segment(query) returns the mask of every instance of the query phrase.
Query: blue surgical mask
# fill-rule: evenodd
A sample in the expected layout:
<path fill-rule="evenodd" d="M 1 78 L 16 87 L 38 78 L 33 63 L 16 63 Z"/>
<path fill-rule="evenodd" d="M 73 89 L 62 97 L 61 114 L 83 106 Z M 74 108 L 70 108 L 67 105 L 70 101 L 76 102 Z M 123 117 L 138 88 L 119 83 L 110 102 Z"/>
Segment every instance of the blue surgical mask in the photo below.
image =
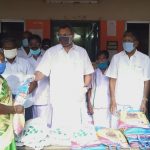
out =
<path fill-rule="evenodd" d="M 100 63 L 96 66 L 101 70 L 106 70 L 107 69 L 109 65 L 109 61 L 105 61 L 105 62 Z"/>
<path fill-rule="evenodd" d="M 39 48 L 35 50 L 31 49 L 30 48 L 30 53 L 35 56 L 39 55 L 41 53 L 41 49 Z"/>
<path fill-rule="evenodd" d="M 125 51 L 130 53 L 130 52 L 134 50 L 135 46 L 134 48 L 134 43 L 132 42 L 123 42 L 123 48 Z"/>
<path fill-rule="evenodd" d="M 29 46 L 28 39 L 26 38 L 22 40 L 22 46 L 24 47 L 28 47 Z"/>
<path fill-rule="evenodd" d="M 0 74 L 2 74 L 5 70 L 6 66 L 6 62 L 2 62 L 4 63 L 0 63 Z"/>

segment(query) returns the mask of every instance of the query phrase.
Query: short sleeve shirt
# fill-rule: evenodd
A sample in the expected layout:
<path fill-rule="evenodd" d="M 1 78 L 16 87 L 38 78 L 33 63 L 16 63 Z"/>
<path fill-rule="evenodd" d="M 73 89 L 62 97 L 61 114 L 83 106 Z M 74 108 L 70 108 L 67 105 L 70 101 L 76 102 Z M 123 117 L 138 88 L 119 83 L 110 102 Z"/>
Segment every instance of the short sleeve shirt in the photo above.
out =
<path fill-rule="evenodd" d="M 123 51 L 115 55 L 114 56 L 106 73 L 106 76 L 117 79 L 116 83 L 115 92 L 116 100 L 118 104 L 125 105 L 131 105 L 136 108 L 138 109 L 140 106 L 143 96 L 144 85 L 144 81 L 150 80 L 150 58 L 146 55 L 136 50 L 136 51 L 132 57 L 131 55 L 130 59 L 127 54 Z"/>
<path fill-rule="evenodd" d="M 19 86 L 21 82 L 22 82 L 27 78 L 33 75 L 34 71 L 30 63 L 25 59 L 17 56 L 12 64 L 7 61 L 6 64 L 6 68 L 3 74 L 2 75 L 7 81 L 9 86 L 10 86 L 11 89 L 13 94 L 16 94 L 17 87 Z"/>
<path fill-rule="evenodd" d="M 33 95 L 34 105 L 47 105 L 49 100 L 50 100 L 49 95 L 49 91 L 50 93 L 49 88 L 49 77 L 44 77 L 42 80 L 38 81 L 38 85 L 36 89 L 33 91 Z M 40 62 L 43 56 L 44 52 L 42 51 L 40 55 L 37 59 L 36 61 L 33 57 L 32 55 L 29 59 L 28 57 L 28 60 L 34 69 L 35 70 L 37 66 Z"/>
<path fill-rule="evenodd" d="M 44 75 L 49 76 L 50 74 L 50 95 L 51 101 L 61 99 L 67 99 L 71 101 L 74 98 L 78 99 L 78 94 L 81 89 L 84 85 L 84 75 L 92 74 L 94 71 L 91 62 L 85 49 L 82 48 L 76 45 L 75 45 L 70 49 L 68 54 L 60 44 L 57 45 L 47 50 L 44 55 L 41 61 L 37 67 L 36 70 L 42 72 Z"/>

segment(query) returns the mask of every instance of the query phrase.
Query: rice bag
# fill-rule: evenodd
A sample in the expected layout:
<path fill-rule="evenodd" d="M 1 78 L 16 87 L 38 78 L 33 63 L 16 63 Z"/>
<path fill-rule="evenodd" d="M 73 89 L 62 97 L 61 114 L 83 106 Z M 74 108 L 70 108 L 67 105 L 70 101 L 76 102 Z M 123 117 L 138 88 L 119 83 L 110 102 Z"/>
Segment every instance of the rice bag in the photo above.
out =
<path fill-rule="evenodd" d="M 129 146 L 127 142 L 125 137 L 124 136 L 121 132 L 121 131 L 115 129 L 109 128 L 97 128 L 96 130 L 98 131 L 96 132 L 99 139 L 102 143 L 109 146 L 110 144 L 113 148 L 114 147 L 129 148 Z"/>
<path fill-rule="evenodd" d="M 35 149 L 37 148 L 39 149 L 43 149 L 43 148 L 46 144 L 45 145 L 45 140 L 48 134 L 48 132 L 49 132 L 47 127 L 46 124 L 42 118 L 34 118 L 36 119 L 31 119 L 27 121 L 26 122 L 25 126 L 21 135 L 21 141 L 23 144 L 24 145 L 31 147 Z"/>
<path fill-rule="evenodd" d="M 120 116 L 118 122 L 118 128 L 121 129 L 125 129 L 123 130 L 130 128 L 134 128 L 132 127 L 137 128 L 149 128 L 150 126 L 148 119 L 147 119 L 145 114 L 143 112 L 137 111 L 131 110 L 133 111 L 122 111 L 120 112 Z"/>
<path fill-rule="evenodd" d="M 90 125 L 88 126 L 81 126 L 81 128 L 77 129 L 74 131 L 73 130 L 71 142 L 72 146 L 72 149 L 81 149 L 89 147 L 93 147 L 98 146 L 101 144 L 102 144 L 98 139 L 96 135 L 96 132 L 94 126 Z"/>

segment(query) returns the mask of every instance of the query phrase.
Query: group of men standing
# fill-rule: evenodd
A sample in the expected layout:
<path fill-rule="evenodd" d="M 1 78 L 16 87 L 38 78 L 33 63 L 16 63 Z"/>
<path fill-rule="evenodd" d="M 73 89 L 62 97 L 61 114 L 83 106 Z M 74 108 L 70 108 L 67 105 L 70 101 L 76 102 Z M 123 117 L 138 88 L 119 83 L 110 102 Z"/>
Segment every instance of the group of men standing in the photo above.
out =
<path fill-rule="evenodd" d="M 92 105 L 87 106 L 86 99 L 86 95 L 91 87 L 92 78 L 94 71 L 92 64 L 85 49 L 73 43 L 74 31 L 69 25 L 61 25 L 58 30 L 58 38 L 60 43 L 50 48 L 45 53 L 40 49 L 41 39 L 36 35 L 32 35 L 28 40 L 24 39 L 23 42 L 23 48 L 17 52 L 16 46 L 14 42 L 10 40 L 3 41 L 3 48 L 5 57 L 7 61 L 6 64 L 6 69 L 3 74 L 4 76 L 8 74 L 16 74 L 17 77 L 19 73 L 35 75 L 35 80 L 30 85 L 30 92 L 34 98 L 33 101 L 32 111 L 26 111 L 31 118 L 31 112 L 33 117 L 41 117 L 46 119 L 48 125 L 56 127 L 58 126 L 69 127 L 77 127 L 88 122 L 88 112 L 87 108 L 91 110 Z M 109 108 L 110 115 L 113 114 L 119 110 L 123 110 L 125 107 L 129 107 L 146 112 L 149 92 L 150 68 L 150 58 L 137 50 L 138 41 L 133 33 L 129 32 L 125 32 L 123 38 L 123 51 L 113 56 L 112 60 L 105 70 L 104 75 L 108 77 L 108 85 L 107 83 L 110 98 L 107 108 Z M 6 77 L 15 97 L 16 86 L 16 82 L 10 78 Z M 99 96 L 99 103 L 105 103 L 106 99 L 102 99 Z M 99 118 L 101 118 L 101 114 L 99 114 Z"/>

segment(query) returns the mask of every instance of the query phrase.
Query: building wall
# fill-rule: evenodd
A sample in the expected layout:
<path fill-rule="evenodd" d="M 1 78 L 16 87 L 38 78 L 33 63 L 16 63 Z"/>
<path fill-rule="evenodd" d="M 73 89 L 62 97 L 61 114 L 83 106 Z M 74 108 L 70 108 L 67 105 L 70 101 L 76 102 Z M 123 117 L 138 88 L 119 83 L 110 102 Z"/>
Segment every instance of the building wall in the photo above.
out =
<path fill-rule="evenodd" d="M 49 4 L 45 3 L 45 0 L 0 0 L 0 19 L 53 19 L 78 20 L 112 20 L 110 19 L 119 20 L 150 20 L 150 0 L 101 0 L 100 4 L 85 4 L 77 5 L 79 4 L 74 5 L 70 4 Z"/>

